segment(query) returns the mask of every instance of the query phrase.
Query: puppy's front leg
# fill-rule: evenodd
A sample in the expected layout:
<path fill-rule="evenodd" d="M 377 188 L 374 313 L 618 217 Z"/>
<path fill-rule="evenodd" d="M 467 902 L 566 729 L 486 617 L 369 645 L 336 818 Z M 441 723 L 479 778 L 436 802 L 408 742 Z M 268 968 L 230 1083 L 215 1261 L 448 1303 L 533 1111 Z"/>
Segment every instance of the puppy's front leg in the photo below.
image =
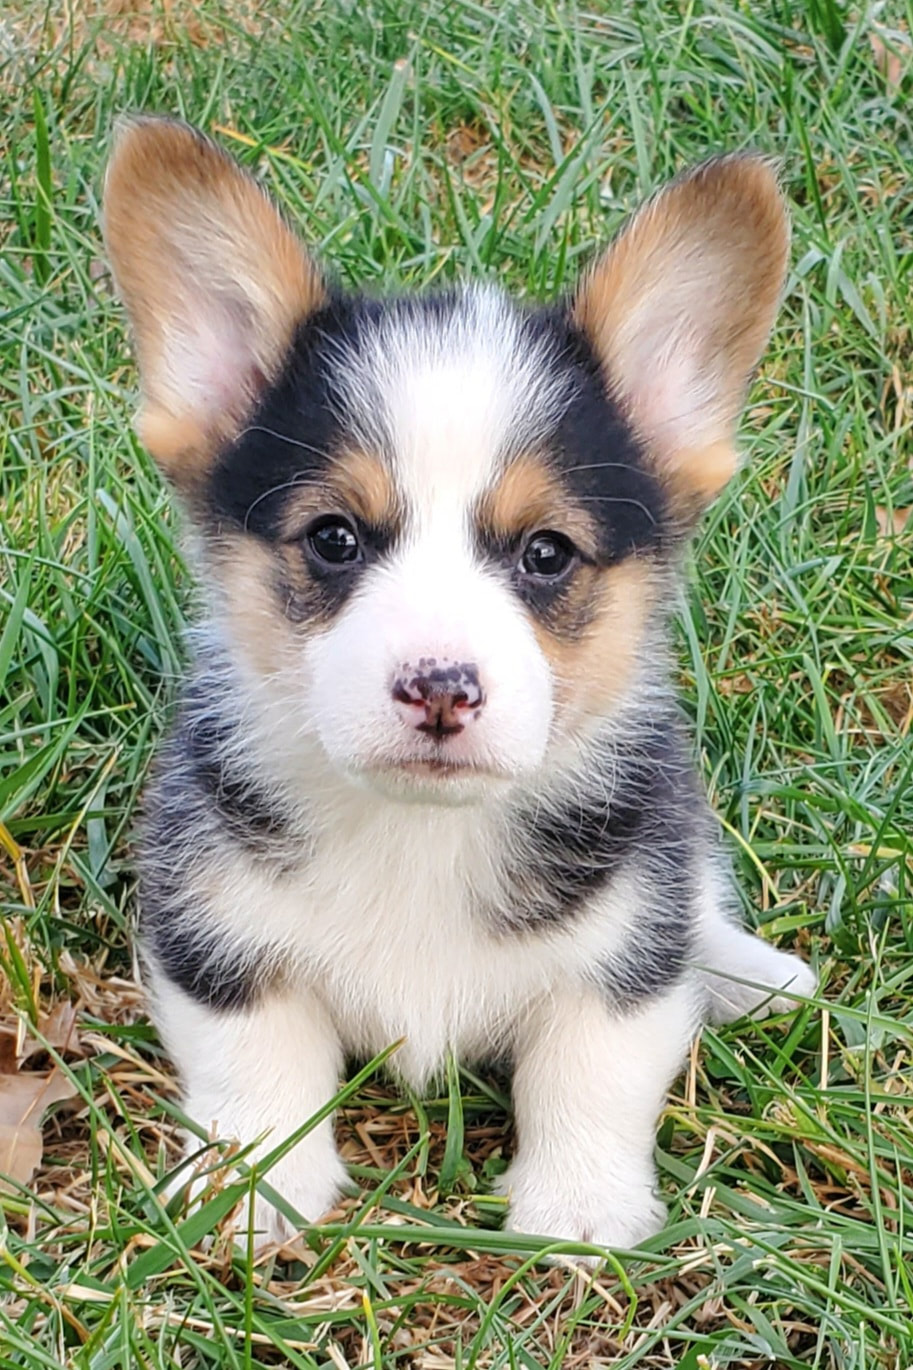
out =
<path fill-rule="evenodd" d="M 167 980 L 155 983 L 156 1019 L 166 1046 L 183 1079 L 185 1112 L 217 1137 L 249 1144 L 265 1133 L 265 1139 L 248 1160 L 267 1153 L 284 1141 L 337 1092 L 343 1057 L 336 1031 L 323 1004 L 309 990 L 267 992 L 255 1006 L 224 1012 L 203 1006 Z M 269 1170 L 266 1180 L 307 1219 L 316 1220 L 334 1204 L 347 1175 L 335 1146 L 331 1118 L 319 1124 Z M 289 1238 L 293 1228 L 259 1193 L 254 1202 L 253 1225 L 259 1245 Z M 248 1213 L 244 1211 L 238 1221 L 240 1232 L 247 1231 Z M 197 1152 L 200 1143 L 190 1137 L 187 1153 Z M 188 1177 L 185 1169 L 178 1179 L 184 1184 Z"/>
<path fill-rule="evenodd" d="M 657 1193 L 653 1157 L 656 1121 L 673 1078 L 680 1068 L 698 1020 L 693 986 L 684 984 L 624 1014 L 609 1007 L 597 990 L 571 985 L 538 1003 L 519 1032 L 513 1089 L 518 1138 L 518 1153 L 502 1184 L 510 1199 L 508 1226 L 515 1230 L 614 1247 L 630 1247 L 662 1228 L 666 1209 Z"/>

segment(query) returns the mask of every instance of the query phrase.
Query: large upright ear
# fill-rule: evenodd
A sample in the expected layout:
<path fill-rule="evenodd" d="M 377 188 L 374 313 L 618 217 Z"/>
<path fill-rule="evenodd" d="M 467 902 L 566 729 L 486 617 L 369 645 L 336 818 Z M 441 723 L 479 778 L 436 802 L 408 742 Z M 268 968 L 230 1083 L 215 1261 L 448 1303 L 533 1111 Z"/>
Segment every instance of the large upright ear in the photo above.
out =
<path fill-rule="evenodd" d="M 167 474 L 186 492 L 197 486 L 219 446 L 234 435 L 282 364 L 298 323 L 324 303 L 325 290 L 319 273 L 269 200 L 238 165 L 195 129 L 173 120 L 143 117 L 126 122 L 119 131 L 107 173 L 104 201 L 105 238 L 117 285 L 129 315 L 138 356 L 143 399 L 139 422 L 140 436 Z"/>
<path fill-rule="evenodd" d="M 691 520 L 722 488 L 736 469 L 735 428 L 749 379 L 766 342 L 776 314 L 788 258 L 789 226 L 774 172 L 766 159 L 753 155 L 735 155 L 708 161 L 667 186 L 638 212 L 584 280 L 571 309 L 575 321 L 588 336 L 601 363 L 608 386 L 637 429 L 680 517 Z"/>

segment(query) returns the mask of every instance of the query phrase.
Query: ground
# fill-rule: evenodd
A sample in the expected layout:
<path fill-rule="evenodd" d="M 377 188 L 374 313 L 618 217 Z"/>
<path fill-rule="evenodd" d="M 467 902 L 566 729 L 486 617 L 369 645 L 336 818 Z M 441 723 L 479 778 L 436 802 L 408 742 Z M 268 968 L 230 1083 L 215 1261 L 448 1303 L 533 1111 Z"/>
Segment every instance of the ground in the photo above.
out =
<path fill-rule="evenodd" d="M 913 823 L 913 476 L 911 10 L 901 2 L 851 8 L 831 0 L 746 4 L 397 0 L 220 3 L 177 0 L 6 0 L 0 20 L 0 753 L 3 928 L 0 1002 L 0 1168 L 19 1176 L 0 1196 L 0 1365 L 32 1367 L 466 1366 L 817 1367 L 900 1370 L 913 1364 Z M 641 196 L 684 165 L 715 151 L 754 145 L 778 157 L 794 220 L 792 267 L 782 313 L 742 425 L 746 471 L 704 524 L 680 618 L 678 669 L 703 772 L 734 853 L 747 916 L 818 965 L 822 996 L 791 1018 L 704 1032 L 660 1122 L 657 1159 L 672 1218 L 662 1236 L 593 1270 L 536 1263 L 537 1244 L 498 1231 L 502 1207 L 488 1192 L 511 1144 L 504 1082 L 455 1072 L 439 1099 L 398 1098 L 369 1070 L 345 1098 L 339 1132 L 358 1189 L 295 1255 L 256 1265 L 234 1253 L 221 1221 L 233 1195 L 217 1194 L 195 1225 L 165 1211 L 155 1188 L 176 1153 L 173 1075 L 145 1018 L 128 939 L 134 892 L 128 836 L 138 794 L 182 664 L 181 627 L 194 608 L 171 502 L 130 430 L 137 380 L 101 253 L 97 208 L 106 147 L 116 113 L 135 107 L 183 114 L 210 130 L 257 172 L 342 280 L 399 286 L 495 275 L 524 294 L 560 291 Z"/>

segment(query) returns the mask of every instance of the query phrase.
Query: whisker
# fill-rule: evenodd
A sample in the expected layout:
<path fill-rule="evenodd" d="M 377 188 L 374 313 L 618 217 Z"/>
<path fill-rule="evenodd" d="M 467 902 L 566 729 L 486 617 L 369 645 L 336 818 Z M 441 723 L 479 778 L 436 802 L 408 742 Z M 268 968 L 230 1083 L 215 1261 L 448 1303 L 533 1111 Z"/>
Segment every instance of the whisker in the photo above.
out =
<path fill-rule="evenodd" d="M 261 493 L 251 504 L 246 511 L 243 525 L 244 531 L 248 531 L 250 517 L 259 504 L 270 497 L 288 489 L 317 488 L 323 483 L 316 479 L 301 479 L 302 472 L 294 476 L 289 480 L 276 485 Z"/>
<path fill-rule="evenodd" d="M 657 521 L 650 509 L 634 497 L 627 497 L 600 495 L 579 496 L 575 499 L 581 503 L 594 502 L 630 505 L 639 509 L 654 527 Z"/>
<path fill-rule="evenodd" d="M 246 510 L 244 521 L 244 531 L 248 531 L 251 516 L 261 502 L 288 489 L 301 488 L 318 488 L 322 483 L 321 478 L 311 478 L 307 472 L 302 471 L 294 474 L 290 480 L 276 485 L 261 493 Z M 239 438 L 251 433 L 260 432 L 300 449 L 311 453 L 325 461 L 329 461 L 329 453 L 308 443 L 260 424 L 246 426 L 240 433 Z"/>
<path fill-rule="evenodd" d="M 290 445 L 311 452 L 324 459 L 328 459 L 329 455 L 324 449 L 318 448 L 301 440 L 259 424 L 246 426 L 238 435 L 239 438 L 255 432 L 261 432 L 266 434 Z"/>
<path fill-rule="evenodd" d="M 630 471 L 643 474 L 643 468 L 629 463 L 609 461 L 589 464 L 581 464 L 576 466 L 559 468 L 561 475 L 567 475 L 585 471 L 611 469 Z"/>

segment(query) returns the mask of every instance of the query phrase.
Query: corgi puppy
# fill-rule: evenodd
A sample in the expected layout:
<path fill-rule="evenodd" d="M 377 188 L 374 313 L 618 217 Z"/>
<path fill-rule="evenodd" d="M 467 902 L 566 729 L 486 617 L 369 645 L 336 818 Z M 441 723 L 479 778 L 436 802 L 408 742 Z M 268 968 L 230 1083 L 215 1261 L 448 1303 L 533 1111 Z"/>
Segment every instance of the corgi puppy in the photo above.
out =
<path fill-rule="evenodd" d="M 155 1021 L 182 1078 L 186 1112 L 216 1137 L 274 1149 L 334 1096 L 347 1057 L 369 1057 L 401 1038 L 391 1070 L 418 1092 L 440 1073 L 448 1052 L 465 1062 L 496 1058 L 511 1062 L 518 1150 L 503 1180 L 512 1230 L 629 1248 L 663 1225 L 652 1154 L 657 1116 L 700 1022 L 789 1007 L 815 987 L 810 969 L 735 922 L 727 868 L 670 687 L 668 632 L 684 548 L 700 514 L 737 469 L 734 433 L 747 382 L 773 324 L 788 256 L 788 224 L 773 170 L 756 155 L 723 156 L 687 171 L 639 210 L 569 298 L 543 308 L 517 304 L 489 284 L 379 301 L 331 285 L 255 182 L 201 133 L 170 119 L 138 118 L 121 128 L 107 174 L 104 224 L 111 265 L 132 326 L 142 389 L 140 436 L 184 502 L 208 599 L 205 621 L 193 634 L 193 665 L 145 802 L 140 858 L 140 939 Z M 307 1222 L 335 1204 L 346 1178 L 330 1119 L 315 1127 L 269 1171 L 268 1181 Z M 286 1239 L 292 1226 L 259 1194 L 249 1218 L 261 1243 Z"/>

